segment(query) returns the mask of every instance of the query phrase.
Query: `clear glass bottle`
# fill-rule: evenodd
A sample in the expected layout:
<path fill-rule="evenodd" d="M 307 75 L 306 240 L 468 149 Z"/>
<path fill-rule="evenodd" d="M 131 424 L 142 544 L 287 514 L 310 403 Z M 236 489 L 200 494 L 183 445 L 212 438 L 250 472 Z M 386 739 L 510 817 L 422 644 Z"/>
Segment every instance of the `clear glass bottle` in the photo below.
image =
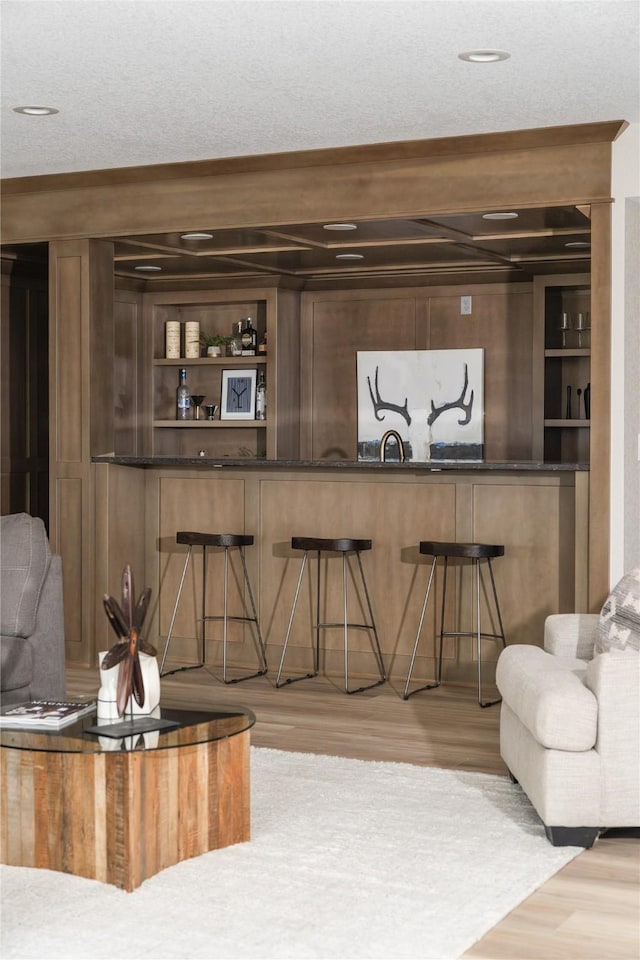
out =
<path fill-rule="evenodd" d="M 239 320 L 233 322 L 232 335 L 233 338 L 230 344 L 230 352 L 232 356 L 242 356 L 242 343 L 243 321 Z"/>
<path fill-rule="evenodd" d="M 256 391 L 256 410 L 255 414 L 256 420 L 266 420 L 266 384 L 264 371 L 260 371 Z"/>
<path fill-rule="evenodd" d="M 176 420 L 183 421 L 190 419 L 190 407 L 191 403 L 190 396 L 190 390 L 186 381 L 186 368 L 180 368 L 179 373 L 179 384 L 176 391 Z"/>

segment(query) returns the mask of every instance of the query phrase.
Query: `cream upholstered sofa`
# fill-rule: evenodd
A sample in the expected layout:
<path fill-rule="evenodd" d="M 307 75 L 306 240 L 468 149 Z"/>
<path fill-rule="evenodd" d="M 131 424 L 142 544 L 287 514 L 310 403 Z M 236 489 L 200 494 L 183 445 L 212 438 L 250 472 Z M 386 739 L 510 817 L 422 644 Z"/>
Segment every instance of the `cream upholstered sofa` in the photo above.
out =
<path fill-rule="evenodd" d="M 512 778 L 521 785 L 544 824 L 547 836 L 554 845 L 574 845 L 590 847 L 604 829 L 640 826 L 640 574 L 640 570 L 633 571 L 618 584 L 599 615 L 564 614 L 548 616 L 545 624 L 544 649 L 531 645 L 512 645 L 500 654 L 495 678 L 502 697 L 500 724 L 500 752 Z"/>

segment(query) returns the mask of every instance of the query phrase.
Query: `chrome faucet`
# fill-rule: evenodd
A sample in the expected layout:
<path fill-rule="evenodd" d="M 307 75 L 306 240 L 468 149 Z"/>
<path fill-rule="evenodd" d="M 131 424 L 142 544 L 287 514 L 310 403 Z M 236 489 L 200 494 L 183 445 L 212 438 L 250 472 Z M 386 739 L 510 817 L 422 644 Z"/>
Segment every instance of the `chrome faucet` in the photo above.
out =
<path fill-rule="evenodd" d="M 380 462 L 386 462 L 386 446 L 388 442 L 392 437 L 395 438 L 398 448 L 399 458 L 399 462 L 404 462 L 405 457 L 402 438 L 398 432 L 394 430 L 388 430 L 383 435 L 380 442 Z"/>

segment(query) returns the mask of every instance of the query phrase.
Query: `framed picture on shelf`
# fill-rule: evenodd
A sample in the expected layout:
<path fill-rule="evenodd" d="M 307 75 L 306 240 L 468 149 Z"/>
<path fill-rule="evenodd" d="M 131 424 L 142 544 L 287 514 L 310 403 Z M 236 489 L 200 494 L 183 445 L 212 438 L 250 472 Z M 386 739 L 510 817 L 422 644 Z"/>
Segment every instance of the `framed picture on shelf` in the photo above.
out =
<path fill-rule="evenodd" d="M 256 369 L 235 369 L 231 370 L 223 369 L 222 374 L 222 381 L 220 415 L 220 420 L 255 420 L 256 391 L 257 373 Z"/>

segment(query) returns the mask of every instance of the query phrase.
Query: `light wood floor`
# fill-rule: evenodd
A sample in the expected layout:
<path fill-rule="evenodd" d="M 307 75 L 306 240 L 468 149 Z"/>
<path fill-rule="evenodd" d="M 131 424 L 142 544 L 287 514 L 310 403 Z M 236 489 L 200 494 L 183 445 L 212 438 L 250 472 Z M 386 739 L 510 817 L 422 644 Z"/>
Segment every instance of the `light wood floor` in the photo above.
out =
<path fill-rule="evenodd" d="M 349 697 L 328 679 L 318 677 L 276 690 L 268 676 L 226 686 L 202 669 L 163 678 L 163 703 L 207 708 L 232 703 L 250 708 L 258 718 L 252 732 L 253 745 L 294 751 L 322 753 L 371 760 L 396 761 L 505 775 L 498 748 L 499 706 L 481 709 L 475 700 L 475 690 L 451 686 L 423 692 L 403 702 L 400 687 L 387 684 Z M 591 850 L 583 852 L 518 907 L 463 956 L 467 957 L 518 960 L 611 960 L 640 957 L 640 840 L 627 837 L 602 837 Z M 68 695 L 96 694 L 98 686 L 97 670 L 68 669 Z"/>

